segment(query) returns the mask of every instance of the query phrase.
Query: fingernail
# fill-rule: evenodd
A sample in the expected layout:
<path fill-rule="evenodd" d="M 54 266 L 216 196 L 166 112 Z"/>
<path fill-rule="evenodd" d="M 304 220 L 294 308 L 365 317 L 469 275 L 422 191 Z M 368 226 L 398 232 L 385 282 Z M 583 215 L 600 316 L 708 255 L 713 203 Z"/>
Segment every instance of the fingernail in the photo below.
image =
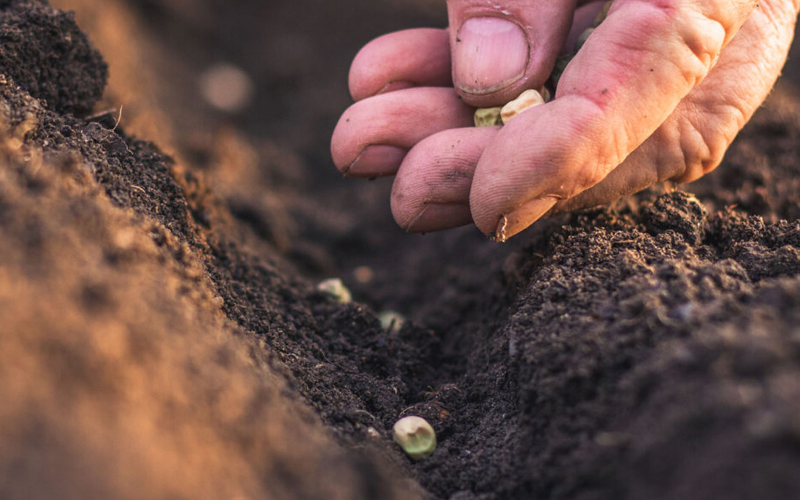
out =
<path fill-rule="evenodd" d="M 394 146 L 382 145 L 369 145 L 364 150 L 343 173 L 347 177 L 373 177 L 391 175 L 396 173 L 407 152 L 405 149 Z"/>
<path fill-rule="evenodd" d="M 525 34 L 520 26 L 507 20 L 491 17 L 470 18 L 463 24 L 458 32 L 454 54 L 454 76 L 456 84 L 462 91 L 473 94 L 488 94 L 508 86 L 520 79 L 525 73 L 527 67 L 529 54 L 529 45 Z"/>
<path fill-rule="evenodd" d="M 529 201 L 519 207 L 511 212 L 502 216 L 495 232 L 492 236 L 492 239 L 498 242 L 504 242 L 509 238 L 520 232 L 547 213 L 557 203 L 558 199 L 553 197 L 546 197 Z"/>
<path fill-rule="evenodd" d="M 387 84 L 377 93 L 377 95 L 392 92 L 409 88 L 413 88 L 415 86 L 413 83 L 406 81 L 395 81 Z"/>
<path fill-rule="evenodd" d="M 452 228 L 469 224 L 472 220 L 470 209 L 468 205 L 456 204 L 449 204 L 427 203 L 419 213 L 404 229 L 410 233 L 422 233 Z"/>

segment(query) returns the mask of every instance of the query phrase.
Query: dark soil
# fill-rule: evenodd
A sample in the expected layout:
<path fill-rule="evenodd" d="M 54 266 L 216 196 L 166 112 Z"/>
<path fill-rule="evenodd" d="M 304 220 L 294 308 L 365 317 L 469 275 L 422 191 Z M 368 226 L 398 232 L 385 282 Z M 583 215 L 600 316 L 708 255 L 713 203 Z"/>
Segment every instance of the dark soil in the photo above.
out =
<path fill-rule="evenodd" d="M 76 25 L 72 14 L 55 12 L 45 6 L 24 0 L 3 0 L 0 5 L 4 12 L 0 26 L 0 73 L 11 79 L 33 97 L 45 101 L 50 108 L 60 113 L 82 115 L 89 112 L 102 95 L 107 76 L 107 67 L 101 56 L 91 45 L 86 37 Z"/>
<path fill-rule="evenodd" d="M 72 9 L 108 62 L 111 73 L 105 99 L 97 103 L 106 82 L 107 68 L 69 14 L 58 13 L 38 0 L 0 1 L 0 380 L 0 499 L 64 498 L 509 499 L 785 499 L 800 496 L 800 238 L 800 105 L 788 85 L 775 92 L 731 148 L 723 167 L 694 185 L 657 187 L 613 205 L 546 220 L 506 245 L 492 244 L 471 228 L 418 237 L 395 228 L 388 210 L 388 182 L 341 181 L 326 154 L 330 130 L 347 103 L 346 64 L 364 41 L 388 29 L 443 22 L 443 6 L 431 2 L 315 3 L 310 0 L 278 5 L 258 1 L 66 0 L 52 3 Z M 249 74 L 259 92 L 246 108 L 226 115 L 205 102 L 196 82 L 217 62 L 235 63 Z M 391 425 L 408 413 L 426 417 L 438 431 L 439 447 L 432 457 L 414 464 L 391 442 Z M 357 301 L 340 305 L 315 289 L 319 279 L 341 276 Z M 399 330 L 383 330 L 377 313 L 395 309 L 409 318 Z"/>

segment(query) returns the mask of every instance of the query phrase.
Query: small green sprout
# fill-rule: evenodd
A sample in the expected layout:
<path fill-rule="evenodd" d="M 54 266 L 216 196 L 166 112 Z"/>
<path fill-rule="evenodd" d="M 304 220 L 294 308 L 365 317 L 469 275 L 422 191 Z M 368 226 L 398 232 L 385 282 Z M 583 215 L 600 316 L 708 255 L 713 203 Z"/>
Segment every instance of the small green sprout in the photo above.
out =
<path fill-rule="evenodd" d="M 393 437 L 395 442 L 414 460 L 421 460 L 430 456 L 436 448 L 437 443 L 435 432 L 431 425 L 423 418 L 416 416 L 407 416 L 397 421 L 393 427 Z"/>
<path fill-rule="evenodd" d="M 335 302 L 346 304 L 352 302 L 352 296 L 350 292 L 339 278 L 332 278 L 323 281 L 318 284 L 317 289 L 318 291 L 323 293 Z"/>

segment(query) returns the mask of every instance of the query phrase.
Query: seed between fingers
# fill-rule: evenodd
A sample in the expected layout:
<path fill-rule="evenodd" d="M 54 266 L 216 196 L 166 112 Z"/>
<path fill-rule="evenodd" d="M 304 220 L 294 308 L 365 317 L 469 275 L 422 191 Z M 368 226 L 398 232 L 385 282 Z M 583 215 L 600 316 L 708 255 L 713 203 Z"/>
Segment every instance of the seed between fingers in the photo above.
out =
<path fill-rule="evenodd" d="M 538 91 L 534 90 L 527 90 L 515 99 L 502 107 L 484 108 L 478 108 L 474 114 L 474 122 L 476 127 L 501 125 L 505 124 L 520 113 L 530 108 L 551 101 L 551 89 L 554 93 L 560 77 L 567 65 L 591 35 L 595 28 L 603 22 L 607 16 L 613 0 L 608 0 L 598 13 L 591 27 L 582 32 L 575 44 L 574 52 L 562 55 L 558 60 L 547 84 Z"/>

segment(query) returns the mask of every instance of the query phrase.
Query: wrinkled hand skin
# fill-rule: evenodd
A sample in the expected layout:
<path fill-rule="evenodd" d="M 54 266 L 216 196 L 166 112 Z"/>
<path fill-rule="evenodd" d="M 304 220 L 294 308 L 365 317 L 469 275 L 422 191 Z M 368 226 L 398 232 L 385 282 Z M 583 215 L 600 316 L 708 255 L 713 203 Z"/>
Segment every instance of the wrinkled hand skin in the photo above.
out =
<path fill-rule="evenodd" d="M 717 166 L 731 142 L 771 90 L 787 57 L 800 4 L 800 0 L 614 0 L 605 21 L 596 29 L 564 71 L 553 101 L 524 112 L 504 127 L 472 127 L 474 107 L 501 106 L 527 89 L 541 88 L 558 57 L 592 21 L 604 2 L 567 0 L 449 0 L 449 29 L 414 29 L 385 35 L 367 44 L 353 61 L 349 83 L 355 103 L 344 112 L 332 136 L 332 155 L 337 168 L 349 177 L 395 176 L 390 204 L 397 223 L 409 232 L 428 232 L 473 223 L 486 235 L 504 241 L 548 213 L 602 204 L 665 180 L 692 182 Z"/>

